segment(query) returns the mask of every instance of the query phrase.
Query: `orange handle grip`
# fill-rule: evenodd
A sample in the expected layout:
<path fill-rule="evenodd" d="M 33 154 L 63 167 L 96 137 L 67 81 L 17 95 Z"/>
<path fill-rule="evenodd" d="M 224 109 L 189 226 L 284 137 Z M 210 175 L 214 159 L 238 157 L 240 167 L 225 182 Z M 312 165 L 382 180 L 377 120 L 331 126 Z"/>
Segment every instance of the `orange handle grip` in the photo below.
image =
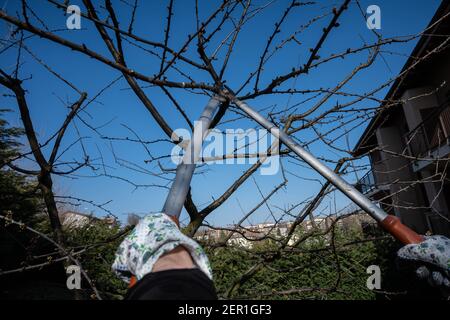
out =
<path fill-rule="evenodd" d="M 179 220 L 176 216 L 168 215 L 169 218 L 174 221 L 178 228 L 180 227 L 179 222 Z"/>
<path fill-rule="evenodd" d="M 132 288 L 137 282 L 137 278 L 133 275 L 134 276 L 131 276 L 128 288 Z"/>
<path fill-rule="evenodd" d="M 424 241 L 424 237 L 412 230 L 408 227 L 401 223 L 401 221 L 396 217 L 392 215 L 389 215 L 380 223 L 382 227 L 392 235 L 398 240 L 404 244 L 416 244 L 420 243 Z"/>

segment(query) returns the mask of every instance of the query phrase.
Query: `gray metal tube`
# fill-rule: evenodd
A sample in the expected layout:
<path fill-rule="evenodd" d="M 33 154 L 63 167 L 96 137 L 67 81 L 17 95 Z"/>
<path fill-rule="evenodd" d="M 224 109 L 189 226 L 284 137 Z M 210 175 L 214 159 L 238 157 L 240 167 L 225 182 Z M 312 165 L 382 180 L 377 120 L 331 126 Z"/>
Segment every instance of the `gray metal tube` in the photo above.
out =
<path fill-rule="evenodd" d="M 332 170 L 323 164 L 309 152 L 304 149 L 283 131 L 278 128 L 244 102 L 239 100 L 231 94 L 225 94 L 225 96 L 231 96 L 231 99 L 234 104 L 262 126 L 277 138 L 315 170 L 342 192 L 362 209 L 379 222 L 383 221 L 388 215 L 354 187 L 354 186 L 348 183 Z"/>
<path fill-rule="evenodd" d="M 214 96 L 209 101 L 198 121 L 195 123 L 192 137 L 186 149 L 181 163 L 177 167 L 175 180 L 172 185 L 166 200 L 162 211 L 167 214 L 179 218 L 190 186 L 191 181 L 196 165 L 196 161 L 198 160 L 203 141 L 206 136 L 213 117 L 220 103 L 219 97 Z"/>

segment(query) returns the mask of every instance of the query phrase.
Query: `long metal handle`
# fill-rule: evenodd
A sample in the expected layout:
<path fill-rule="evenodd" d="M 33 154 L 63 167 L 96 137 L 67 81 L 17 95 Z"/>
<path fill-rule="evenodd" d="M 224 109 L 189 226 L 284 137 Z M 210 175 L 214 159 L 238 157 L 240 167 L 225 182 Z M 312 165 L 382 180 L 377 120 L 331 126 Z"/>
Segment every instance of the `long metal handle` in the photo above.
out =
<path fill-rule="evenodd" d="M 198 121 L 195 123 L 192 137 L 186 149 L 181 163 L 177 167 L 175 180 L 172 185 L 163 208 L 163 212 L 170 216 L 174 217 L 178 220 L 182 210 L 190 185 L 197 161 L 199 157 L 203 141 L 207 133 L 214 115 L 221 101 L 219 97 L 215 96 L 209 100 Z"/>
<path fill-rule="evenodd" d="M 271 133 L 315 170 L 349 198 L 377 221 L 390 233 L 399 240 L 405 244 L 412 243 L 419 243 L 423 241 L 423 237 L 401 223 L 399 219 L 386 213 L 360 192 L 352 185 L 347 182 L 333 171 L 322 163 L 310 153 L 303 148 L 282 130 L 281 130 L 244 102 L 238 99 L 227 90 L 223 94 L 229 98 L 235 105 Z"/>

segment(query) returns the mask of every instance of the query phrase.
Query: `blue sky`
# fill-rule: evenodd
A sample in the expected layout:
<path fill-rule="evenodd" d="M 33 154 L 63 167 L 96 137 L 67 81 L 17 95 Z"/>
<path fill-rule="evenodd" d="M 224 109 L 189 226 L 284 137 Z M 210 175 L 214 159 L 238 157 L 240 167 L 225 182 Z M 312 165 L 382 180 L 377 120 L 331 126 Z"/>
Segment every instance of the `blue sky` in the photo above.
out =
<path fill-rule="evenodd" d="M 165 188 L 151 187 L 135 188 L 126 182 L 105 177 L 93 177 L 91 170 L 83 169 L 77 177 L 54 177 L 57 194 L 69 195 L 102 203 L 112 200 L 106 207 L 122 219 L 129 213 L 143 214 L 161 210 L 167 192 Z M 166 137 L 127 85 L 121 78 L 91 104 L 82 118 L 98 128 L 102 135 L 113 137 L 132 137 L 129 127 L 146 141 Z M 24 83 L 31 112 L 39 138 L 43 141 L 59 128 L 68 110 L 60 101 L 73 102 L 78 98 L 78 94 L 42 67 L 28 53 L 22 53 L 20 74 L 22 78 L 32 77 Z M 119 73 L 84 56 L 45 40 L 34 37 L 25 41 L 33 53 L 74 84 L 92 97 L 118 77 Z M 63 142 L 63 149 L 78 139 L 77 128 L 83 138 L 83 144 L 92 158 L 99 159 L 100 154 L 108 166 L 107 173 L 131 180 L 137 184 L 168 184 L 167 180 L 129 170 L 114 162 L 113 152 L 118 157 L 137 164 L 148 170 L 157 171 L 157 163 L 146 164 L 149 157 L 144 148 L 138 144 L 104 141 L 78 119 L 70 128 Z M 279 0 L 274 2 L 245 26 L 238 39 L 225 75 L 229 86 L 236 90 L 255 66 L 276 20 L 280 17 L 288 2 Z M 381 8 L 382 28 L 379 32 L 385 37 L 411 35 L 420 32 L 429 22 L 440 2 L 436 0 L 359 1 L 363 9 L 374 3 Z M 258 173 L 241 186 L 237 193 L 208 217 L 207 222 L 219 225 L 235 222 L 262 198 L 255 189 L 255 181 L 265 195 L 281 181 L 281 175 L 262 176 Z M 415 41 L 386 47 L 382 57 L 345 87 L 346 91 L 363 93 L 375 88 L 397 74 L 414 46 Z M 318 54 L 322 57 L 375 41 L 373 33 L 367 27 L 354 1 L 340 19 L 340 27 L 334 30 Z M 202 168 L 206 172 L 195 176 L 192 185 L 194 200 L 200 209 L 219 196 L 249 165 L 215 165 Z M 52 29 L 63 29 L 56 33 L 72 41 L 84 44 L 108 57 L 108 53 L 93 25 L 82 19 L 82 30 L 65 30 L 66 16 L 49 3 L 42 1 L 29 1 L 30 5 L 42 21 Z M 261 82 L 266 85 L 275 74 L 287 72 L 305 62 L 310 47 L 314 45 L 331 17 L 326 15 L 308 31 L 300 35 L 301 46 L 287 45 L 264 70 Z M 319 190 L 321 184 L 312 179 L 321 179 L 309 169 L 285 160 L 285 168 L 296 175 L 288 175 L 289 185 L 270 202 L 275 213 L 278 207 L 287 207 L 306 199 Z M 367 52 L 331 62 L 295 80 L 296 88 L 309 89 L 334 86 L 357 65 L 367 59 Z M 141 1 L 134 28 L 137 35 L 156 41 L 163 41 L 167 3 L 162 1 Z M 168 45 L 178 49 L 188 35 L 195 32 L 194 1 L 175 1 L 172 34 Z M 277 38 L 279 40 L 317 15 L 328 12 L 341 2 L 319 1 L 315 6 L 298 8 L 286 22 Z M 130 67 L 150 76 L 159 71 L 159 60 L 125 42 L 125 55 Z M 187 128 L 160 89 L 148 88 L 144 90 L 173 128 Z M 207 102 L 207 97 L 174 90 L 172 92 L 192 120 L 196 119 Z M 280 110 L 303 99 L 276 95 L 258 98 L 248 103 L 260 110 L 275 104 Z M 1 88 L 0 106 L 15 110 L 7 116 L 12 125 L 20 126 L 20 120 L 14 100 L 4 95 L 8 90 Z M 326 200 L 316 213 L 327 212 L 344 206 L 349 202 L 339 194 Z M 338 160 L 342 155 L 319 142 L 311 144 L 310 149 L 316 155 Z M 15 64 L 17 51 L 9 50 L 1 54 L 1 67 L 10 72 Z M 114 1 L 118 8 L 118 15 L 123 27 L 127 27 L 132 12 L 124 2 Z M 173 145 L 166 143 L 150 145 L 150 152 L 155 156 L 169 153 Z M 220 126 L 219 128 L 258 128 L 254 123 L 242 120 Z M 200 1 L 200 16 L 205 17 L 216 7 L 216 1 Z M 83 150 L 79 144 L 63 155 L 66 160 L 81 159 Z M 366 124 L 361 121 L 348 137 L 350 146 L 354 145 Z M 263 206 L 248 223 L 264 221 L 271 213 Z M 211 81 L 206 74 L 184 67 L 184 71 L 199 81 Z M 19 10 L 19 1 L 2 1 L 10 15 Z M 313 140 L 316 134 L 311 129 L 296 136 L 300 141 Z M 88 205 L 81 205 L 79 211 L 103 215 L 102 211 Z M 341 97 L 333 97 L 323 108 L 347 101 Z M 0 22 L 0 35 L 8 35 L 6 23 Z M 207 49 L 211 52 L 223 38 L 217 37 Z M 362 102 L 358 107 L 375 107 L 375 102 Z M 191 46 L 186 55 L 195 56 L 195 46 Z M 346 141 L 340 138 L 335 145 L 345 147 Z M 173 80 L 180 76 L 170 71 L 167 76 Z M 387 88 L 375 95 L 382 99 Z M 356 180 L 353 174 L 345 177 L 352 181 Z M 77 4 L 85 11 L 80 1 L 70 1 Z M 224 120 L 237 117 L 231 113 Z M 42 27 L 37 20 L 31 19 L 36 25 Z M 34 166 L 24 161 L 23 166 Z M 167 160 L 164 165 L 173 167 Z M 254 1 L 258 4 L 270 1 Z"/>

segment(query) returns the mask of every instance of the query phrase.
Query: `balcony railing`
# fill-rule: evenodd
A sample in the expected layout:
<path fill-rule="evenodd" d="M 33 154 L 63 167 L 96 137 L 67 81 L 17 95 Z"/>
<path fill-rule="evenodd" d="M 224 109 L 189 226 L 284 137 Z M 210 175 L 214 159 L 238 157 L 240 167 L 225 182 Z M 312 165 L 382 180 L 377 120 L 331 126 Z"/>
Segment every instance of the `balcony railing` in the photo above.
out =
<path fill-rule="evenodd" d="M 356 183 L 355 188 L 361 192 L 361 193 L 366 194 L 370 192 L 376 188 L 376 184 L 374 175 L 372 170 L 370 170 Z"/>
<path fill-rule="evenodd" d="M 388 174 L 388 170 L 386 164 L 383 160 L 376 160 L 372 155 L 371 162 L 371 169 L 361 178 L 359 180 L 354 186 L 361 192 L 365 194 L 371 193 L 375 190 L 385 190 L 389 189 L 390 181 Z"/>
<path fill-rule="evenodd" d="M 445 106 L 447 107 L 437 109 L 436 112 L 431 111 L 431 112 L 422 123 L 413 130 L 406 134 L 404 137 L 405 142 L 410 155 L 416 157 L 426 156 L 427 154 L 441 146 L 449 144 L 450 140 L 450 105 Z"/>

